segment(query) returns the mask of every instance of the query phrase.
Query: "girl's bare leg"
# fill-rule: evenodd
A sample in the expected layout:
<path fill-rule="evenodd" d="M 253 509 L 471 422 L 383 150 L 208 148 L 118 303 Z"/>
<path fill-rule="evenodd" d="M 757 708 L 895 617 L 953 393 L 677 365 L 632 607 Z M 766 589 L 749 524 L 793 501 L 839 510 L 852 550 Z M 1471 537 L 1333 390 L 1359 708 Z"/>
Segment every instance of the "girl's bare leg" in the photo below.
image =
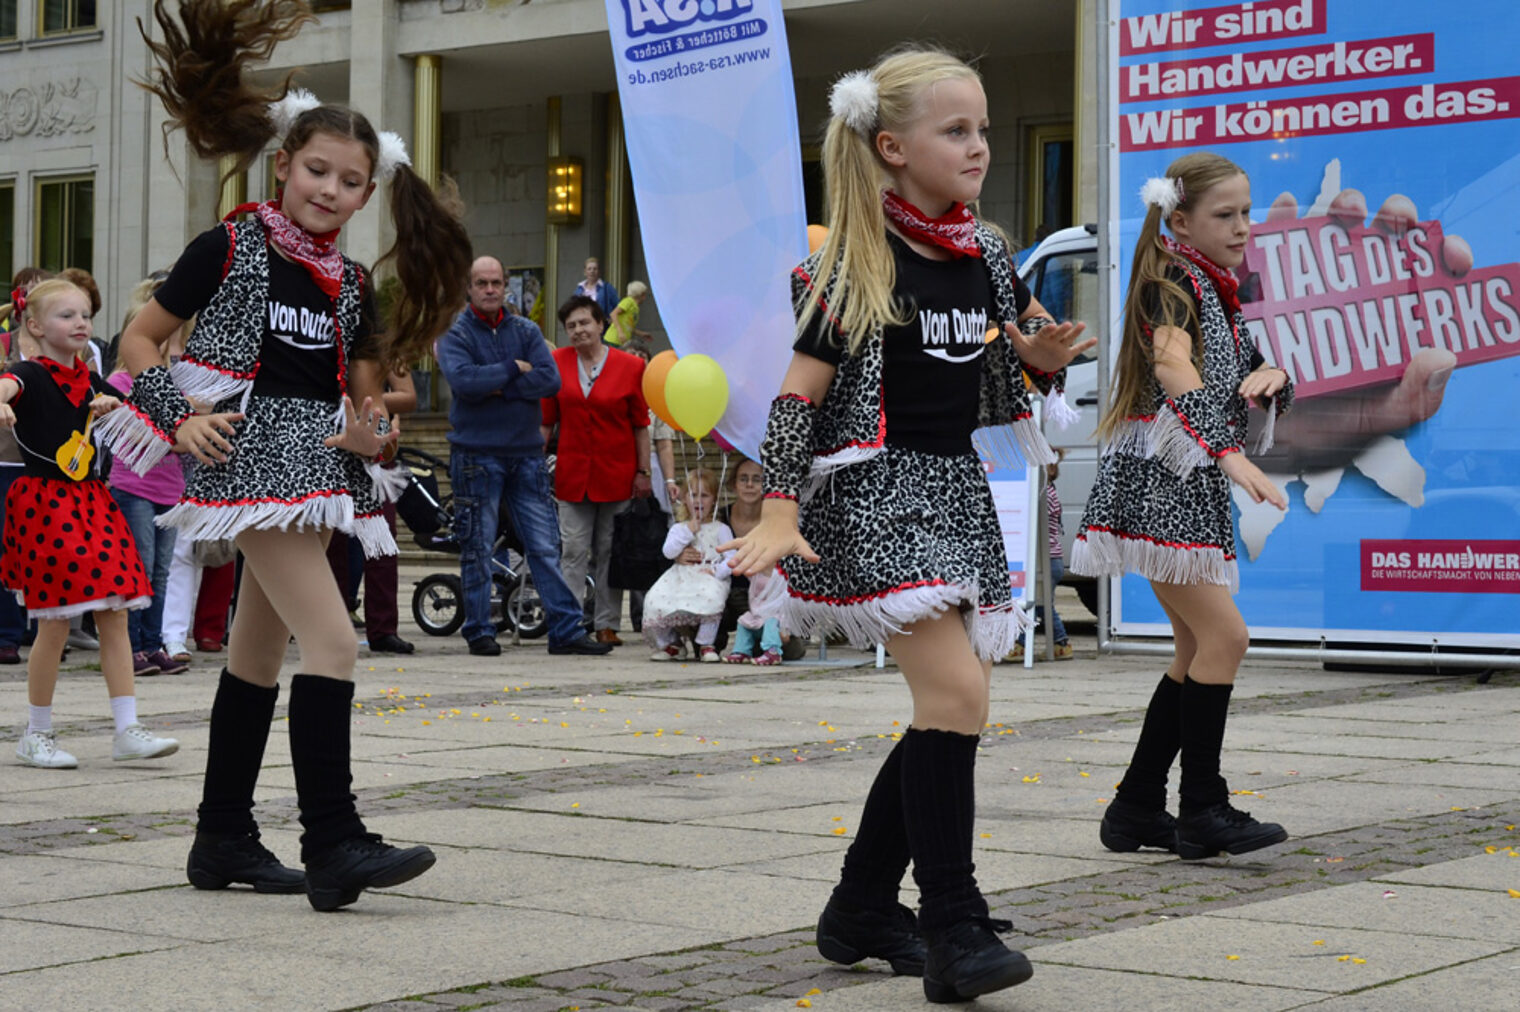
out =
<path fill-rule="evenodd" d="M 109 696 L 113 698 L 134 695 L 135 689 L 131 645 L 128 633 L 128 616 L 126 610 L 112 610 L 104 609 L 95 612 L 95 620 L 100 646 L 100 661 Z"/>
<path fill-rule="evenodd" d="M 913 727 L 923 730 L 940 730 L 969 735 L 980 735 L 988 710 L 990 665 L 985 665 L 972 648 L 962 619 L 958 613 L 951 611 L 937 617 L 923 620 L 905 627 L 904 633 L 890 638 L 885 646 L 899 666 L 913 697 Z"/>
<path fill-rule="evenodd" d="M 1183 585 L 1152 582 L 1151 587 L 1170 617 L 1175 615 L 1174 630 L 1179 620 L 1194 639 L 1195 651 L 1191 665 L 1183 672 L 1195 682 L 1214 685 L 1232 685 L 1249 643 L 1248 630 L 1228 587 L 1216 584 Z"/>
<path fill-rule="evenodd" d="M 1158 593 L 1157 600 L 1167 615 L 1172 626 L 1174 641 L 1174 658 L 1167 670 L 1167 677 L 1178 683 L 1182 682 L 1190 670 L 1197 651 L 1197 640 L 1179 613 L 1167 605 Z"/>
<path fill-rule="evenodd" d="M 232 667 L 238 676 L 258 684 L 274 684 L 268 675 L 269 661 L 277 645 L 282 659 L 288 635 L 294 633 L 300 651 L 300 672 L 346 681 L 351 680 L 357 657 L 357 637 L 326 559 L 322 534 L 312 530 L 297 532 L 246 530 L 236 541 L 245 558 L 244 588 L 250 588 L 249 572 L 257 591 L 249 601 L 240 596 L 233 629 L 230 663 L 250 665 L 247 675 L 240 667 Z"/>
<path fill-rule="evenodd" d="M 28 658 L 28 702 L 34 706 L 51 706 L 56 685 L 59 665 L 69 631 L 68 619 L 39 619 L 37 633 Z"/>

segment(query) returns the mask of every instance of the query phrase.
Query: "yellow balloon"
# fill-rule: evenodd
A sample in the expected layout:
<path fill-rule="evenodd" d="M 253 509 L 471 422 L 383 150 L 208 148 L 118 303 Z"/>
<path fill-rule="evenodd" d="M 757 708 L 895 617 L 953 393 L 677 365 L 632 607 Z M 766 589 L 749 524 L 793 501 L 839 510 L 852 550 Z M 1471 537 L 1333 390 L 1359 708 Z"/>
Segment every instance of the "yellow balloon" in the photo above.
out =
<path fill-rule="evenodd" d="M 708 434 L 717 424 L 727 407 L 729 392 L 728 382 L 721 366 L 711 357 L 700 353 L 681 357 L 670 370 L 665 383 L 665 399 L 671 413 L 681 429 L 698 439 Z"/>

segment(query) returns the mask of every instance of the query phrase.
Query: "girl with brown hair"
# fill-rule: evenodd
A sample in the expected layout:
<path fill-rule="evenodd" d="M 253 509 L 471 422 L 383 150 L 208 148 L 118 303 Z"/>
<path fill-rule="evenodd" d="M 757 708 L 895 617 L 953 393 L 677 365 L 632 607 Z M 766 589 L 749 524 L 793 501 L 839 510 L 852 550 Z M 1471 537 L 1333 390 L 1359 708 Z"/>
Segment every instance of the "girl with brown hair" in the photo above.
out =
<path fill-rule="evenodd" d="M 470 242 L 457 218 L 410 168 L 399 136 L 378 134 L 363 115 L 282 86 L 270 94 L 247 81 L 242 71 L 312 19 L 308 7 L 293 0 L 180 0 L 176 17 L 158 0 L 153 8 L 163 39 L 147 41 L 158 64 L 150 88 L 202 157 L 232 155 L 245 165 L 275 138 L 279 197 L 243 208 L 193 241 L 121 338 L 122 360 L 135 377 L 124 420 L 109 432 L 120 461 L 141 471 L 171 450 L 190 454 L 199 462 L 179 504 L 159 521 L 190 540 L 235 539 L 246 561 L 229 651 L 213 705 L 203 799 L 186 873 L 197 888 L 216 889 L 238 881 L 265 892 L 305 892 L 315 909 L 330 910 L 354 902 L 362 890 L 406 882 L 434 864 L 429 848 L 396 849 L 364 829 L 351 792 L 349 736 L 357 639 L 323 553 L 327 533 L 336 528 L 357 537 L 371 556 L 397 551 L 379 507 L 385 481 L 377 461 L 395 448 L 382 403 L 384 378 L 418 359 L 456 314 L 470 261 Z M 277 681 L 291 633 L 299 648 L 301 672 L 291 679 L 289 726 L 306 874 L 283 867 L 261 843 L 252 814 L 253 794 L 277 694 Z M 375 321 L 371 274 L 334 247 L 337 232 L 387 179 L 398 241 L 391 254 L 400 284 L 388 326 Z M 161 365 L 160 346 L 193 314 L 198 320 L 183 357 L 170 370 Z"/>
<path fill-rule="evenodd" d="M 1071 571 L 1095 577 L 1132 571 L 1146 577 L 1174 629 L 1175 657 L 1152 696 L 1130 767 L 1104 817 L 1099 838 L 1112 851 L 1133 851 L 1144 845 L 1174 851 L 1186 859 L 1252 851 L 1287 839 L 1282 826 L 1259 822 L 1230 806 L 1219 760 L 1232 685 L 1248 644 L 1248 631 L 1231 595 L 1239 587 L 1229 483 L 1234 482 L 1255 500 L 1287 509 L 1282 493 L 1243 453 L 1250 404 L 1268 411 L 1257 453 L 1270 447 L 1273 422 L 1291 403 L 1292 385 L 1284 370 L 1267 365 L 1245 332 L 1234 270 L 1242 263 L 1251 225 L 1249 180 L 1237 164 L 1203 151 L 1179 158 L 1141 191 L 1147 207 L 1131 270 L 1115 395 L 1098 429 L 1108 444 L 1072 551 Z M 1173 819 L 1165 810 L 1167 772 L 1181 752 L 1181 818 Z"/>

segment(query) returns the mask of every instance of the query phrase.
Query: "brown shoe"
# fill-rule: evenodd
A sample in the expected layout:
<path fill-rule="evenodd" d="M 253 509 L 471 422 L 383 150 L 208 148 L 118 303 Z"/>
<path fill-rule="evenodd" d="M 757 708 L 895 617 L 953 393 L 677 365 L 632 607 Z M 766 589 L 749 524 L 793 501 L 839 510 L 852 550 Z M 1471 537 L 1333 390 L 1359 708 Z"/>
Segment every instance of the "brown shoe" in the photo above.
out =
<path fill-rule="evenodd" d="M 618 636 L 616 631 L 610 628 L 604 628 L 596 631 L 595 638 L 597 642 L 610 644 L 614 646 L 621 646 L 625 642 Z"/>

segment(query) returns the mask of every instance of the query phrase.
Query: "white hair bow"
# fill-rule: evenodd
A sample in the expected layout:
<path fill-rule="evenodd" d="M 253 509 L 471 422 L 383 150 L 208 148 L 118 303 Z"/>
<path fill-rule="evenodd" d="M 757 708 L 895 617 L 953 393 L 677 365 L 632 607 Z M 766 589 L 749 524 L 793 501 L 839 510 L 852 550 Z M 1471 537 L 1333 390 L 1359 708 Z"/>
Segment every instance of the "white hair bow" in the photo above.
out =
<path fill-rule="evenodd" d="M 1143 185 L 1140 191 L 1140 197 L 1146 206 L 1155 206 L 1161 210 L 1163 218 L 1168 217 L 1181 201 L 1181 179 L 1168 177 L 1150 177 Z"/>
<path fill-rule="evenodd" d="M 289 133 L 300 115 L 321 105 L 320 100 L 309 90 L 296 88 L 289 91 L 277 102 L 269 103 L 267 107 L 270 120 L 274 129 L 276 139 L 283 140 Z"/>
<path fill-rule="evenodd" d="M 376 178 L 383 183 L 389 181 L 399 166 L 404 165 L 410 167 L 412 163 L 402 137 L 393 131 L 379 131 L 379 156 L 375 171 Z"/>
<path fill-rule="evenodd" d="M 864 136 L 877 121 L 879 96 L 877 83 L 868 72 L 858 70 L 847 73 L 834 84 L 830 93 L 830 111 L 832 116 L 842 119 L 851 129 Z"/>

